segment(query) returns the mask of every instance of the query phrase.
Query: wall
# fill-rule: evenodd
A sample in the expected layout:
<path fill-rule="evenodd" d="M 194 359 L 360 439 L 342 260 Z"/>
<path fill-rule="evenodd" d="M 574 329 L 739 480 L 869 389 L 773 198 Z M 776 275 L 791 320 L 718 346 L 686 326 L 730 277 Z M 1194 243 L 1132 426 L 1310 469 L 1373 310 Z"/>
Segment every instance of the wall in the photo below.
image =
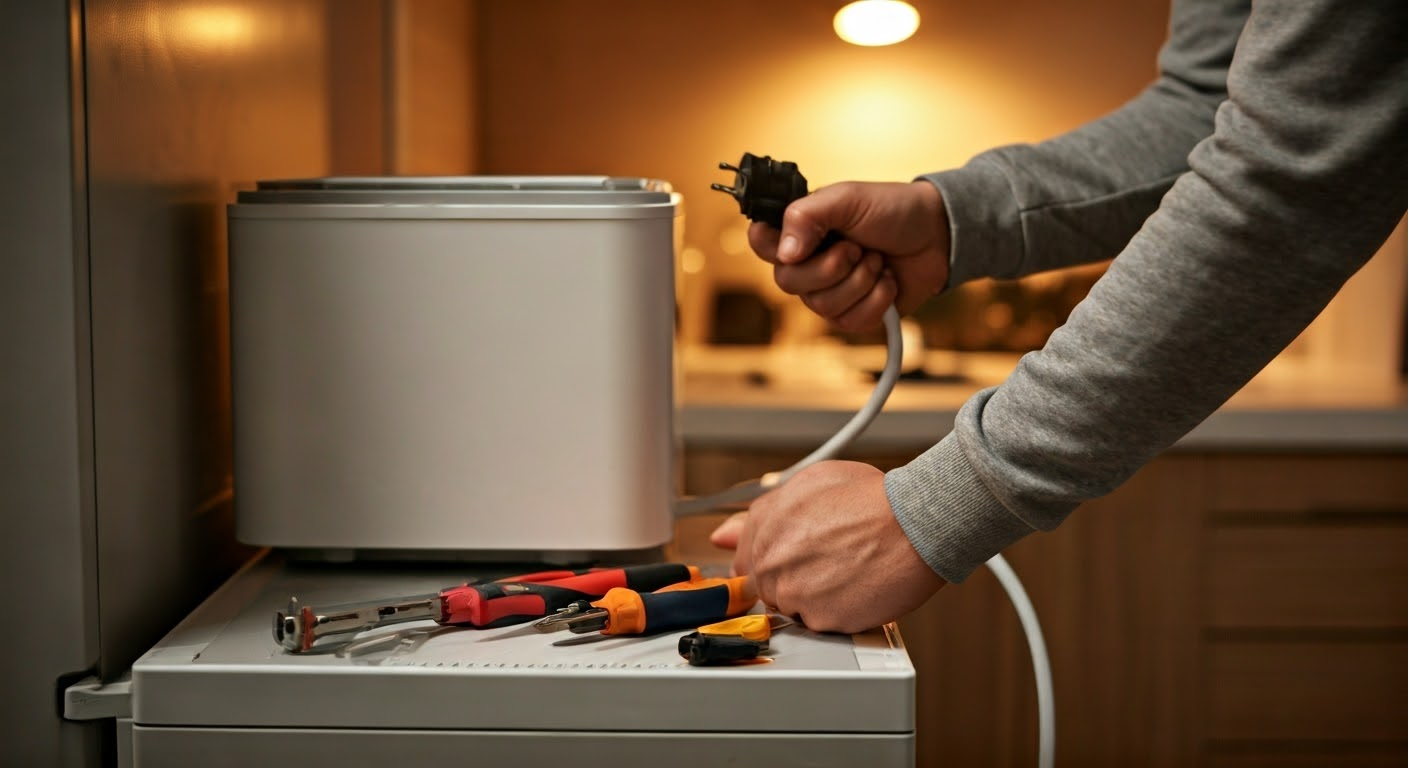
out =
<path fill-rule="evenodd" d="M 715 165 L 749 151 L 797 161 L 814 186 L 845 179 L 908 179 L 919 173 L 957 165 L 985 148 L 1004 143 L 1037 140 L 1065 131 L 1120 105 L 1155 76 L 1154 56 L 1165 34 L 1167 3 L 1159 1 L 1082 0 L 1057 4 L 1028 0 L 994 5 L 916 0 L 922 22 L 914 38 L 895 46 L 870 49 L 843 43 L 832 32 L 831 19 L 841 1 L 791 0 L 665 3 L 648 0 L 524 0 L 482 5 L 479 23 L 480 170 L 492 173 L 599 173 L 657 176 L 671 181 L 686 199 L 686 244 L 703 271 L 686 277 L 685 338 L 696 341 L 702 334 L 702 296 L 714 283 L 770 288 L 769 271 L 747 251 L 741 218 L 731 198 L 707 191 L 710 182 L 732 180 Z M 817 330 L 802 311 L 786 320 L 800 336 Z"/>
<path fill-rule="evenodd" d="M 475 172 L 477 139 L 476 104 L 477 57 L 473 42 L 478 4 L 473 0 L 393 0 L 387 4 L 384 22 L 389 43 L 387 108 L 390 114 L 387 172 L 410 175 L 457 175 Z"/>

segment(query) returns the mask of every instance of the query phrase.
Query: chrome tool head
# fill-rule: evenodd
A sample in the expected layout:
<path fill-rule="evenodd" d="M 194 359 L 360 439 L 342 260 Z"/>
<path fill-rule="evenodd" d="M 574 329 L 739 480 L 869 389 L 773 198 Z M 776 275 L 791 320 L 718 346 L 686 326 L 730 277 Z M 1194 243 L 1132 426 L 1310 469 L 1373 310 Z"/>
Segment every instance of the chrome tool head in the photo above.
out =
<path fill-rule="evenodd" d="M 312 651 L 319 640 L 336 635 L 345 635 L 344 640 L 349 640 L 359 632 L 389 625 L 422 620 L 439 620 L 443 614 L 443 604 L 438 594 L 402 597 L 389 600 L 338 605 L 316 610 L 310 606 L 301 605 L 296 598 L 291 597 L 287 610 L 275 613 L 273 631 L 276 642 L 287 651 L 293 653 L 304 653 Z"/>
<path fill-rule="evenodd" d="M 582 633 L 598 631 L 605 627 L 608 616 L 607 610 L 595 608 L 587 600 L 578 600 L 552 614 L 533 623 L 534 628 L 542 632 L 551 632 L 566 629 L 576 633 Z"/>
<path fill-rule="evenodd" d="M 311 647 L 313 638 L 309 635 L 305 648 L 305 622 L 297 598 L 291 596 L 286 611 L 279 611 L 275 613 L 273 631 L 276 642 L 287 651 L 294 652 L 304 651 Z"/>

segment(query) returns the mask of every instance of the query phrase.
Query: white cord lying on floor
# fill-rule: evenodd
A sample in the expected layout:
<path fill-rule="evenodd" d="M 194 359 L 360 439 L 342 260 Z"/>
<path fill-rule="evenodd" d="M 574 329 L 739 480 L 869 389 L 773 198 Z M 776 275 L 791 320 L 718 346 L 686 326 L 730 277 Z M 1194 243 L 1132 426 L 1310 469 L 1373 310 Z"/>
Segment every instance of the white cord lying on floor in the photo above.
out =
<path fill-rule="evenodd" d="M 804 468 L 839 455 L 874 419 L 883 407 L 899 377 L 903 346 L 899 315 L 892 305 L 884 314 L 887 343 L 886 363 L 871 395 L 861 409 L 837 432 L 820 447 L 788 468 L 704 497 L 684 498 L 676 502 L 674 510 L 677 517 L 708 513 L 723 508 L 743 505 L 788 480 Z M 1038 768 L 1052 768 L 1054 760 L 1054 695 L 1049 657 L 1034 607 L 1016 574 L 999 554 L 985 563 L 998 579 L 1016 610 L 1030 649 L 1037 686 L 1039 734 Z"/>

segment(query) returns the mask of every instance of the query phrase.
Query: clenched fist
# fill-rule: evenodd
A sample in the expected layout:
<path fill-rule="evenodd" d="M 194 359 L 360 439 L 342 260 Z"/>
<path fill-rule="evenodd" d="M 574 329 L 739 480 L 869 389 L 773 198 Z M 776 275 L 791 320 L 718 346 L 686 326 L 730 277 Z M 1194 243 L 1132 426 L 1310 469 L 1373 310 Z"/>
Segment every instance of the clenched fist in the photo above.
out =
<path fill-rule="evenodd" d="M 749 229 L 749 243 L 758 256 L 774 265 L 774 280 L 784 292 L 799 296 L 810 309 L 844 331 L 863 331 L 878 326 L 886 309 L 892 304 L 904 315 L 944 288 L 948 280 L 950 235 L 944 203 L 936 187 L 926 180 L 909 183 L 845 182 L 825 187 L 787 206 L 780 231 L 760 222 Z M 824 251 L 813 253 L 829 230 L 840 233 L 844 239 Z"/>

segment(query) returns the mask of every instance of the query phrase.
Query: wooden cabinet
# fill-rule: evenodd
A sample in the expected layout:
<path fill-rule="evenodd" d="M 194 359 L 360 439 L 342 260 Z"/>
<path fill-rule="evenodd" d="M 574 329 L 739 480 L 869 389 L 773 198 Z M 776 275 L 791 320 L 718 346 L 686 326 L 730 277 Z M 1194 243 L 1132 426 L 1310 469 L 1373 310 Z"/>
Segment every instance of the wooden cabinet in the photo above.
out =
<path fill-rule="evenodd" d="M 1205 540 L 1201 606 L 1204 752 L 1213 765 L 1268 764 L 1293 756 L 1295 765 L 1408 765 L 1408 457 L 1363 456 L 1221 457 L 1209 461 L 1204 509 Z"/>
<path fill-rule="evenodd" d="M 1173 454 L 1157 459 L 1112 495 L 1083 506 L 1055 532 L 1028 537 L 1006 553 L 1037 606 L 1052 657 L 1057 701 L 1057 765 L 1075 766 L 1408 766 L 1408 455 Z M 962 585 L 949 586 L 900 624 L 918 673 L 918 765 L 1034 766 L 1037 712 L 1030 660 L 1016 617 L 993 576 L 981 569 Z M 785 466 L 802 453 L 749 451 L 690 451 L 685 480 L 691 492 L 705 492 Z M 862 458 L 885 469 L 902 464 L 919 450 Z M 683 521 L 699 541 L 716 520 Z"/>

